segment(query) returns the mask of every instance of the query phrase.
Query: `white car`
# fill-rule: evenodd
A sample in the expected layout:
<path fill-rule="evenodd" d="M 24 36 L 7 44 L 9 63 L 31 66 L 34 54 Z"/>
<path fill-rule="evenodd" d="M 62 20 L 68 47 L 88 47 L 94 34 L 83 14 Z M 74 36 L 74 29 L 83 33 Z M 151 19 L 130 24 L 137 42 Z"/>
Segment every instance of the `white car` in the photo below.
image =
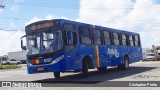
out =
<path fill-rule="evenodd" d="M 148 53 L 146 59 L 148 61 L 153 61 L 151 60 L 156 61 L 157 59 L 157 55 L 154 53 Z"/>
<path fill-rule="evenodd" d="M 14 59 L 11 59 L 7 61 L 3 61 L 2 64 L 20 64 L 21 62 L 22 61 L 18 61 Z"/>

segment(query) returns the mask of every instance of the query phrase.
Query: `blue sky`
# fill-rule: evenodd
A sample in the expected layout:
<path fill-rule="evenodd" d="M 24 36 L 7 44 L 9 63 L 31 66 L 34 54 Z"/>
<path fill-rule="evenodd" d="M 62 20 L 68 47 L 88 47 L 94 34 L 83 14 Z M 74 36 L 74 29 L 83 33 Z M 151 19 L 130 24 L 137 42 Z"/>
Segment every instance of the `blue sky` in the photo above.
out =
<path fill-rule="evenodd" d="M 34 18 L 32 17 L 37 17 L 42 19 L 46 17 L 48 15 L 52 15 L 56 17 L 66 17 L 72 20 L 77 20 L 75 19 L 79 18 L 79 14 L 80 4 L 79 6 L 80 0 L 3 0 L 6 6 L 4 10 L 0 12 L 0 17 L 1 21 L 0 24 L 0 28 L 7 29 L 5 30 L 20 29 L 24 29 L 25 25 L 26 22 L 30 20 L 9 19 L 5 19 L 4 17 L 11 18 L 30 19 Z M 160 0 L 153 0 L 154 3 L 160 4 Z M 130 0 L 134 3 L 136 3 L 136 0 Z M 92 5 L 91 3 L 90 5 Z"/>
<path fill-rule="evenodd" d="M 27 24 L 40 20 L 47 19 L 62 18 L 66 18 L 72 20 L 78 21 L 91 24 L 114 28 L 141 33 L 139 34 L 141 35 L 142 47 L 145 48 L 151 48 L 152 45 L 156 45 L 160 46 L 160 36 L 159 38 L 160 32 L 160 0 L 0 0 L 1 1 L 5 1 L 5 9 L 0 9 L 0 47 L 4 47 L 0 49 L 0 55 L 4 55 L 8 52 L 19 51 L 21 50 L 20 45 L 20 37 L 24 35 L 25 35 L 24 29 Z M 18 30 L 16 31 L 11 31 L 13 30 Z M 17 18 L 18 19 L 13 19 L 13 18 Z"/>
<path fill-rule="evenodd" d="M 24 28 L 25 24 L 28 20 L 8 19 L 1 18 L 2 17 L 14 18 L 27 19 L 32 19 L 33 17 L 44 18 L 48 15 L 54 15 L 55 17 L 59 17 L 63 16 L 71 19 L 75 19 L 78 18 L 79 14 L 79 0 L 47 0 L 8 0 L 4 2 L 6 6 L 4 10 L 0 12 L 0 16 L 1 20 L 0 25 L 0 27 L 4 27 L 4 28 L 12 23 L 14 23 L 16 25 L 17 29 L 21 29 Z"/>

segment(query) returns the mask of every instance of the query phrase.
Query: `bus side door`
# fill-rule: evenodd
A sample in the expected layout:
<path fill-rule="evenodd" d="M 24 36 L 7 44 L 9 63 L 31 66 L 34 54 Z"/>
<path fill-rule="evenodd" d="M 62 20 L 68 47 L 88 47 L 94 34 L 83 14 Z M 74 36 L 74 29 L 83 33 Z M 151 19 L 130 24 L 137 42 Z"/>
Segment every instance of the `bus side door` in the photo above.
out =
<path fill-rule="evenodd" d="M 77 40 L 76 27 L 74 25 L 70 24 L 65 24 L 64 26 L 63 37 L 65 46 L 66 58 L 66 62 L 67 70 L 75 70 L 80 68 L 80 62 L 79 58 L 80 60 L 80 55 L 78 54 L 79 48 L 75 47 L 77 46 Z"/>

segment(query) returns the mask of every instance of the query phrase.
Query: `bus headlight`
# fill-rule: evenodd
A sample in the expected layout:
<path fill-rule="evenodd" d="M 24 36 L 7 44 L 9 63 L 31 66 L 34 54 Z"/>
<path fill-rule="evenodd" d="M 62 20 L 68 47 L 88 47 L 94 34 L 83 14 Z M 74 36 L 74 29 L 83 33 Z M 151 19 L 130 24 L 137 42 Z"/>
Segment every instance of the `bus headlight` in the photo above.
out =
<path fill-rule="evenodd" d="M 32 66 L 34 66 L 32 64 L 27 61 L 27 65 Z"/>
<path fill-rule="evenodd" d="M 57 63 L 64 58 L 64 55 L 61 55 L 61 56 L 52 61 L 51 65 L 52 64 L 56 64 Z"/>

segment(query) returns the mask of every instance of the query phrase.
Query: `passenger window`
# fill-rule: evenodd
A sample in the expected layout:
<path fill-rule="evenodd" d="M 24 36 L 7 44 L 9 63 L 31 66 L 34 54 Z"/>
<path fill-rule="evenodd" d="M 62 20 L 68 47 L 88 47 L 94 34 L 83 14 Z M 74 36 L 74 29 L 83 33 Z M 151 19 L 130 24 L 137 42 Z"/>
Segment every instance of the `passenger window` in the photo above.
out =
<path fill-rule="evenodd" d="M 129 35 L 129 42 L 130 46 L 134 46 L 133 37 L 132 35 Z"/>
<path fill-rule="evenodd" d="M 126 34 L 121 34 L 122 36 L 122 44 L 123 46 L 127 46 L 127 39 L 126 41 L 127 37 L 126 39 Z"/>
<path fill-rule="evenodd" d="M 66 51 L 69 52 L 69 51 L 73 50 L 77 43 L 77 39 L 76 30 L 75 26 L 71 24 L 65 24 L 63 28 L 64 32 L 63 30 L 63 37 L 64 43 L 66 46 Z"/>
<path fill-rule="evenodd" d="M 104 44 L 107 45 L 111 45 L 111 33 L 107 31 L 102 32 L 104 33 Z"/>
<path fill-rule="evenodd" d="M 115 39 L 113 39 L 114 45 L 120 45 L 119 38 L 119 34 L 114 32 L 113 34 L 113 38 Z"/>
<path fill-rule="evenodd" d="M 67 45 L 72 45 L 72 44 L 76 45 L 77 41 L 76 42 L 77 37 L 76 39 L 76 33 L 74 32 L 69 31 L 65 31 L 63 32 L 64 44 Z"/>
<path fill-rule="evenodd" d="M 134 38 L 135 36 L 135 40 L 134 43 L 135 41 L 135 46 L 140 46 L 140 43 L 139 36 L 135 35 Z"/>
<path fill-rule="evenodd" d="M 98 44 L 98 45 L 102 44 L 102 36 L 100 30 L 93 30 L 93 32 L 94 44 Z"/>
<path fill-rule="evenodd" d="M 91 44 L 93 42 L 91 42 L 90 29 L 85 27 L 79 27 L 79 31 L 80 43 L 83 44 Z"/>

